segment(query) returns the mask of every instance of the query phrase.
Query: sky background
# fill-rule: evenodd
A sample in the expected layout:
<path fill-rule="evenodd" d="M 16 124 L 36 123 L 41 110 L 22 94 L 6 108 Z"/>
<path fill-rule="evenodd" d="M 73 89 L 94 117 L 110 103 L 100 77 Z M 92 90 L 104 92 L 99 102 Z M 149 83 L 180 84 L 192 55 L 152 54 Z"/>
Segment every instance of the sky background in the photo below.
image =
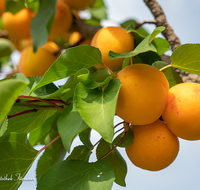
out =
<path fill-rule="evenodd" d="M 185 190 L 200 190 L 200 141 L 190 141 L 180 140 L 180 149 L 177 159 L 167 168 L 157 172 L 151 172 L 135 167 L 129 160 L 124 150 L 120 148 L 118 149 L 126 161 L 127 162 L 128 172 L 126 178 L 126 188 L 114 184 L 112 190 L 170 190 L 178 190 L 176 189 Z M 199 38 L 200 30 L 199 24 L 200 14 L 200 0 L 194 0 L 157 0 L 163 9 L 168 22 L 173 29 L 175 33 L 179 38 L 182 44 L 189 43 L 200 43 L 200 36 Z M 154 19 L 150 11 L 143 1 L 144 0 L 104 0 L 108 8 L 108 21 L 102 22 L 103 26 L 117 25 L 129 19 L 136 19 L 140 22 L 144 20 L 152 20 Z M 18 190 L 35 190 L 36 187 L 34 182 L 24 182 Z M 26 176 L 26 178 L 35 178 L 35 170 L 37 159 Z M 94 144 L 100 137 L 97 133 L 93 133 L 91 139 Z M 154 31 L 155 26 L 146 24 L 144 27 L 150 32 Z M 73 146 L 80 144 L 80 140 L 74 139 Z M 91 161 L 96 161 L 95 155 L 91 155 Z M 121 121 L 120 119 L 116 117 L 115 124 Z M 39 149 L 42 147 L 36 147 Z"/>

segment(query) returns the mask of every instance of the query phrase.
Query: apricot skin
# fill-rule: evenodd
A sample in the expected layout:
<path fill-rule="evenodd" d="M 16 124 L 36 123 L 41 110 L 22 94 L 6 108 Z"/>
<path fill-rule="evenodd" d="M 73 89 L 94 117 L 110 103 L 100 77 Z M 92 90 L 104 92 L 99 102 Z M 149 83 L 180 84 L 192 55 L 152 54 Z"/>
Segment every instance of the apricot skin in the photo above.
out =
<path fill-rule="evenodd" d="M 31 37 L 30 26 L 32 20 L 35 15 L 35 13 L 29 9 L 28 8 L 24 8 L 14 15 L 12 13 L 8 12 L 4 12 L 2 16 L 2 20 L 4 28 L 6 29 L 10 37 L 16 39 L 22 39 L 29 38 Z"/>
<path fill-rule="evenodd" d="M 70 7 L 61 0 L 57 0 L 57 4 L 56 13 L 52 27 L 50 32 L 49 39 L 51 40 L 55 40 L 57 36 L 62 36 L 69 31 L 72 25 L 73 19 L 73 17 L 71 13 Z"/>
<path fill-rule="evenodd" d="M 169 128 L 174 134 L 183 139 L 188 140 L 199 140 L 200 138 L 200 84 L 196 83 L 191 83 L 187 82 L 189 83 L 181 83 L 176 85 L 171 88 L 170 87 L 166 108 L 162 116 L 164 120 L 167 124 Z"/>
<path fill-rule="evenodd" d="M 118 97 L 116 109 L 116 114 L 124 120 L 129 123 L 137 125 L 142 125 L 151 123 L 157 120 L 162 114 L 165 108 L 167 100 L 167 96 L 169 89 L 169 84 L 164 74 L 156 68 L 146 64 L 135 64 L 126 67 L 119 72 L 116 76 L 122 82 Z"/>
<path fill-rule="evenodd" d="M 18 67 L 18 71 L 22 73 L 26 76 L 28 77 L 43 76 L 45 73 L 54 62 L 57 58 L 53 53 L 56 48 L 56 44 L 53 45 L 53 42 L 47 42 L 47 43 L 38 49 L 36 53 L 33 52 L 33 47 L 31 46 L 27 47 L 22 51 Z"/>
<path fill-rule="evenodd" d="M 132 51 L 134 48 L 134 38 L 132 34 L 131 33 L 127 33 L 126 30 L 120 27 L 104 27 L 97 32 L 92 39 L 91 44 L 93 46 L 99 48 L 100 52 L 101 50 L 102 58 L 102 63 L 106 65 L 108 67 L 113 71 L 118 71 L 122 69 L 122 66 L 124 58 L 120 58 L 112 60 L 108 57 L 109 50 L 117 53 L 123 53 Z M 99 64 L 95 67 L 98 68 L 103 67 L 103 65 Z"/>
<path fill-rule="evenodd" d="M 179 141 L 177 137 L 171 132 L 165 123 L 159 120 L 147 125 L 139 125 L 131 126 L 132 132 L 133 130 L 134 137 L 132 145 L 128 147 L 126 147 L 126 152 L 129 158 L 133 164 L 140 168 L 152 171 L 156 171 L 161 170 L 169 166 L 176 158 L 178 154 L 179 150 Z"/>

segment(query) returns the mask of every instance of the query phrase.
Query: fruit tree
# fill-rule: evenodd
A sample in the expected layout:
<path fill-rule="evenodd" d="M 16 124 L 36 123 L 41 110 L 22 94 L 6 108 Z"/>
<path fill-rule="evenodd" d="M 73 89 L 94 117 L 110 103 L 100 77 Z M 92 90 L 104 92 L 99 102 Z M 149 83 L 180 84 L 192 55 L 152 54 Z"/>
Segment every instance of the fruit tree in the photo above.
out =
<path fill-rule="evenodd" d="M 38 190 L 68 189 L 73 190 L 111 190 L 114 183 L 125 188 L 128 167 L 125 159 L 118 149 L 123 149 L 129 161 L 139 169 L 151 172 L 161 171 L 171 166 L 179 155 L 181 144 L 180 140 L 193 141 L 200 140 L 200 84 L 196 82 L 184 82 L 180 75 L 181 72 L 191 73 L 200 75 L 200 44 L 182 44 L 167 21 L 164 13 L 156 0 L 143 0 L 154 16 L 155 20 L 139 22 L 133 19 L 127 20 L 117 26 L 103 26 L 101 21 L 106 20 L 107 11 L 105 2 L 100 0 L 0 0 L 0 123 L 0 189 L 11 190 L 18 189 L 23 182 L 27 173 L 37 158 L 36 181 Z M 18 64 L 13 64 L 13 55 L 16 51 L 20 54 Z M 146 31 L 143 25 L 149 23 L 155 26 L 151 32 Z M 101 137 L 94 142 L 90 141 L 95 131 Z M 73 141 L 79 137 L 80 145 L 72 146 Z M 170 56 L 166 53 L 169 49 L 172 52 Z M 121 122 L 114 122 L 117 116 Z M 92 155 L 96 155 L 95 160 L 91 160 Z M 84 12 L 91 17 L 84 17 Z M 38 151 L 37 145 L 42 146 Z"/>

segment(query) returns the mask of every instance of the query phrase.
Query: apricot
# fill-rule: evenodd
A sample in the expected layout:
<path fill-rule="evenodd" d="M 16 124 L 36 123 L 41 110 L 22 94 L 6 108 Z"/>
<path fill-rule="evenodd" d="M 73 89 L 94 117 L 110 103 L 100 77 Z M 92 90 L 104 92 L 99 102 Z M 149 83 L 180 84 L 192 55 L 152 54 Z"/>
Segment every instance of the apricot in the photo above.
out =
<path fill-rule="evenodd" d="M 74 45 L 81 40 L 82 36 L 81 33 L 80 33 L 76 31 L 72 33 L 69 38 L 69 45 L 73 46 Z M 91 43 L 91 40 L 85 39 L 87 40 L 84 40 L 78 45 L 89 44 Z"/>
<path fill-rule="evenodd" d="M 6 2 L 6 1 L 7 0 L 0 0 L 0 18 L 5 10 Z"/>
<path fill-rule="evenodd" d="M 176 158 L 178 154 L 179 150 L 179 142 L 178 137 L 173 134 L 169 129 L 165 123 L 159 120 L 156 121 L 150 124 L 144 125 L 132 125 L 131 128 L 133 132 L 134 137 L 132 145 L 128 147 L 126 147 L 126 151 L 127 155 L 133 164 L 138 167 L 144 169 L 152 171 L 156 171 L 161 170 L 169 166 Z"/>
<path fill-rule="evenodd" d="M 162 114 L 166 106 L 167 101 L 167 97 L 169 89 L 169 84 L 164 74 L 156 68 L 146 64 L 135 64 L 126 67 L 117 73 L 116 77 L 122 82 L 118 97 L 116 109 L 116 114 L 120 117 L 127 122 L 132 124 L 139 125 L 149 124 L 157 120 Z"/>
<path fill-rule="evenodd" d="M 176 85 L 169 89 L 169 93 L 167 103 L 167 105 L 162 116 L 167 125 L 172 132 L 179 137 L 186 140 L 199 140 L 200 138 L 200 84 L 196 83 L 191 83 L 187 82 L 189 83 L 181 83 Z"/>
<path fill-rule="evenodd" d="M 49 38 L 50 40 L 54 40 L 57 36 L 61 36 L 68 32 L 70 29 L 72 25 L 73 20 L 73 16 L 72 16 L 70 7 L 61 0 L 57 0 L 57 4 L 56 13 L 53 23 L 50 33 Z"/>
<path fill-rule="evenodd" d="M 43 76 L 45 73 L 54 62 L 57 58 L 57 56 L 52 53 L 55 50 L 56 44 L 52 45 L 53 42 L 46 42 L 48 43 L 44 45 L 39 48 L 36 53 L 33 52 L 33 48 L 34 47 L 30 46 L 26 48 L 22 51 L 18 67 L 18 71 L 22 73 L 26 76 L 28 77 Z"/>
<path fill-rule="evenodd" d="M 32 38 L 26 38 L 28 39 L 24 39 L 16 40 L 18 39 L 13 39 L 12 42 L 17 50 L 20 51 L 21 51 L 27 47 L 33 45 L 33 41 Z"/>
<path fill-rule="evenodd" d="M 69 5 L 72 9 L 79 10 L 84 10 L 89 6 L 91 5 L 92 1 L 93 0 L 63 0 L 65 3 Z"/>
<path fill-rule="evenodd" d="M 29 9 L 28 8 L 24 8 L 14 15 L 10 12 L 4 12 L 2 16 L 2 20 L 4 28 L 6 29 L 10 37 L 15 39 L 19 39 L 30 38 L 31 36 L 30 25 L 32 20 L 35 15 L 35 13 Z"/>
<path fill-rule="evenodd" d="M 113 51 L 117 53 L 123 53 L 131 51 L 134 49 L 134 38 L 132 34 L 131 33 L 127 33 L 126 30 L 120 27 L 105 27 L 103 28 L 102 28 L 96 33 L 92 39 L 91 44 L 93 46 L 99 48 L 100 52 L 101 50 L 102 58 L 102 62 L 113 71 L 117 71 L 121 70 L 124 58 L 120 58 L 112 60 L 108 57 L 108 55 L 109 51 Z M 102 65 L 98 65 L 97 68 L 102 67 Z"/>

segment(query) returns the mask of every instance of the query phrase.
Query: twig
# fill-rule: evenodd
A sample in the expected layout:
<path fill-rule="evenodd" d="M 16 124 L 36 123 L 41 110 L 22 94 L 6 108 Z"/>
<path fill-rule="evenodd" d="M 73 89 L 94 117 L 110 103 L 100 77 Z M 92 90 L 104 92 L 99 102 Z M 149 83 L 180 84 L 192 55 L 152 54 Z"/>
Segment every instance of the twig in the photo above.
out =
<path fill-rule="evenodd" d="M 14 117 L 28 113 L 37 112 L 37 110 L 35 109 L 29 109 L 31 110 L 27 110 L 20 112 L 7 116 L 7 119 L 9 119 L 13 117 Z"/>
<path fill-rule="evenodd" d="M 166 20 L 165 14 L 164 13 L 161 7 L 156 0 L 144 0 L 144 1 L 151 11 L 156 21 L 156 26 L 164 26 L 165 28 L 165 29 L 162 33 L 167 40 L 170 44 L 172 51 L 174 51 L 177 47 L 181 45 L 179 38 L 176 36 L 173 30 L 170 26 Z"/>
<path fill-rule="evenodd" d="M 154 20 L 152 21 L 143 21 L 135 24 L 134 29 L 137 29 L 143 25 L 148 23 L 149 24 L 156 24 L 156 21 Z"/>

